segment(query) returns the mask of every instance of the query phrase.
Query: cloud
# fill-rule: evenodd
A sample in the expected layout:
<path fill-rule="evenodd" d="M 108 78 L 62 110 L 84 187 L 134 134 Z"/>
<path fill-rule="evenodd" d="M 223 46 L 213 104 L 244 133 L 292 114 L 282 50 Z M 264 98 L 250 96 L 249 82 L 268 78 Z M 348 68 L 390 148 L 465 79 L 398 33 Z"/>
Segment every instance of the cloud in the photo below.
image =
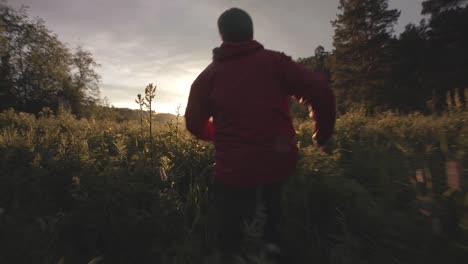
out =
<path fill-rule="evenodd" d="M 218 16 L 226 9 L 235 6 L 247 10 L 253 18 L 256 38 L 267 48 L 284 51 L 296 58 L 310 56 L 318 45 L 322 45 L 329 51 L 332 47 L 333 28 L 329 22 L 336 17 L 338 1 L 320 0 L 297 0 L 293 1 L 271 0 L 116 0 L 10 0 L 16 6 L 23 4 L 30 6 L 29 14 L 44 18 L 48 27 L 58 34 L 60 38 L 71 45 L 80 44 L 91 51 L 102 66 L 97 70 L 102 76 L 101 91 L 115 106 L 136 107 L 134 100 L 137 93 L 141 93 L 149 82 L 155 82 L 158 86 L 159 112 L 173 112 L 180 103 L 184 109 L 191 83 L 210 62 L 212 49 L 220 44 L 216 23 Z M 400 30 L 409 22 L 419 22 L 420 0 L 390 0 L 390 7 L 404 9 L 402 13 L 402 22 L 399 26 Z"/>

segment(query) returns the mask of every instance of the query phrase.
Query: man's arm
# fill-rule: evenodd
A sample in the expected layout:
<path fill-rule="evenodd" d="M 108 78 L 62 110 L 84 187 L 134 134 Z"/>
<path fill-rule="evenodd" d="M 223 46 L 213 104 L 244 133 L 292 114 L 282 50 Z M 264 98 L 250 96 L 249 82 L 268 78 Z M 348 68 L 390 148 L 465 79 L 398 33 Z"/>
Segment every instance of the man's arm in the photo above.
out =
<path fill-rule="evenodd" d="M 332 135 L 335 124 L 336 116 L 336 100 L 332 90 L 327 79 L 324 75 L 317 72 L 312 72 L 304 66 L 295 62 L 288 56 L 281 54 L 280 57 L 280 69 L 282 78 L 289 94 L 295 97 L 299 100 L 306 103 L 313 111 L 313 115 L 312 117 L 315 121 L 315 133 L 314 138 L 319 145 L 324 145 L 329 140 Z"/>
<path fill-rule="evenodd" d="M 186 110 L 185 114 L 185 118 L 187 130 L 199 139 L 207 141 L 213 140 L 214 136 L 214 129 L 213 122 L 209 119 L 213 116 L 209 100 L 209 94 L 211 89 L 210 85 L 210 78 L 208 72 L 205 71 L 200 74 L 200 75 L 194 82 L 191 87 L 190 93 Z"/>

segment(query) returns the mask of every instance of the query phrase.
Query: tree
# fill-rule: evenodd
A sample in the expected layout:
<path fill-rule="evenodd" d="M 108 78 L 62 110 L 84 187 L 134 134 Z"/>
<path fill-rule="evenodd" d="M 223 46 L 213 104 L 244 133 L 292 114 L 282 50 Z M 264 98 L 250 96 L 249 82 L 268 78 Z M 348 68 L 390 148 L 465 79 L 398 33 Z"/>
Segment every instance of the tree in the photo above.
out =
<path fill-rule="evenodd" d="M 7 47 L 8 43 L 8 39 L 6 37 L 6 24 L 4 19 L 0 19 L 0 110 L 6 109 L 13 106 L 13 102 L 14 102 L 13 98 L 12 81 L 10 78 L 11 76 L 11 68 L 9 64 L 10 57 L 8 53 L 8 49 Z"/>
<path fill-rule="evenodd" d="M 5 28 L 2 33 L 2 38 L 6 42 L 3 50 L 2 63 L 3 74 L 1 82 L 10 87 L 3 87 L 11 92 L 8 94 L 14 94 L 16 105 L 20 110 L 36 112 L 40 111 L 42 107 L 47 106 L 52 107 L 57 104 L 57 98 L 60 88 L 66 80 L 68 76 L 70 60 L 69 59 L 69 52 L 65 45 L 59 41 L 57 37 L 50 32 L 45 26 L 43 21 L 38 19 L 31 20 L 27 15 L 24 7 L 17 11 L 12 9 L 2 2 L 0 8 L 2 23 Z"/>
<path fill-rule="evenodd" d="M 94 60 L 91 54 L 80 47 L 74 53 L 47 28 L 43 20 L 30 18 L 24 7 L 16 10 L 7 5 L 6 1 L 0 0 L 0 104 L 0 110 L 12 107 L 18 110 L 37 113 L 44 107 L 48 107 L 54 110 L 58 109 L 60 104 L 64 105 L 75 113 L 79 115 L 81 110 L 81 105 L 96 102 L 99 96 L 97 83 L 100 77 L 94 70 L 98 65 Z"/>
<path fill-rule="evenodd" d="M 306 58 L 299 58 L 297 63 L 300 63 L 312 70 L 320 72 L 326 75 L 330 80 L 331 76 L 329 63 L 331 56 L 330 52 L 327 52 L 323 46 L 320 45 L 315 49 L 314 56 Z M 298 118 L 304 120 L 309 118 L 309 110 L 296 100 L 291 100 L 290 103 L 291 112 L 294 118 Z"/>
<path fill-rule="evenodd" d="M 16 99 L 14 87 L 14 76 L 15 68 L 12 62 L 12 57 L 15 55 L 12 51 L 11 45 L 16 41 L 15 35 L 18 36 L 19 29 L 14 25 L 18 25 L 26 16 L 24 7 L 17 11 L 12 9 L 6 5 L 6 1 L 0 0 L 0 73 L 0 111 L 12 107 L 16 107 L 15 103 Z"/>
<path fill-rule="evenodd" d="M 374 107 L 385 103 L 384 98 L 385 91 L 388 87 L 387 82 L 391 66 L 391 48 L 393 27 L 401 13 L 397 10 L 388 8 L 388 0 L 340 0 L 339 8 L 343 13 L 337 15 L 337 19 L 332 22 L 335 32 L 333 44 L 335 48 L 331 69 L 333 73 L 333 84 L 342 108 L 354 103 L 363 104 Z"/>
<path fill-rule="evenodd" d="M 399 37 L 395 44 L 395 67 L 393 67 L 391 82 L 392 86 L 387 93 L 387 99 L 391 106 L 400 110 L 407 111 L 423 111 L 428 110 L 427 104 L 432 96 L 432 88 L 427 83 L 427 64 L 431 57 L 428 53 L 428 49 L 426 29 L 424 23 L 419 26 L 408 24 L 404 32 Z"/>
<path fill-rule="evenodd" d="M 328 76 L 330 76 L 330 71 L 329 64 L 330 56 L 331 58 L 330 52 L 325 51 L 324 47 L 320 45 L 315 49 L 314 56 L 306 58 L 300 58 L 299 57 L 298 62 L 304 65 L 312 70 L 321 72 L 327 75 Z"/>
<path fill-rule="evenodd" d="M 467 46 L 468 48 L 468 1 L 464 0 L 428 0 L 423 2 L 423 9 L 422 13 L 429 16 L 428 22 L 426 28 L 426 32 L 428 40 L 428 48 L 427 55 L 430 59 L 427 64 L 427 79 L 426 85 L 434 90 L 437 97 L 443 102 L 443 99 L 448 92 L 453 93 L 455 89 L 463 89 L 468 87 L 468 53 Z M 439 109 L 443 106 L 439 104 Z"/>
<path fill-rule="evenodd" d="M 449 10 L 456 9 L 465 6 L 468 2 L 467 0 L 425 0 L 422 4 L 423 8 L 422 10 L 422 14 L 429 14 L 433 15 L 433 16 Z"/>
<path fill-rule="evenodd" d="M 95 68 L 99 66 L 92 56 L 90 52 L 85 50 L 79 45 L 72 56 L 71 75 L 71 85 L 64 87 L 63 96 L 69 100 L 71 104 L 72 110 L 75 114 L 81 114 L 82 107 L 98 104 L 100 93 L 98 83 L 101 77 L 96 73 Z"/>
<path fill-rule="evenodd" d="M 315 50 L 314 55 L 316 63 L 316 69 L 323 72 L 324 71 L 325 71 L 326 64 L 326 60 L 329 54 L 325 51 L 324 47 L 320 45 Z"/>

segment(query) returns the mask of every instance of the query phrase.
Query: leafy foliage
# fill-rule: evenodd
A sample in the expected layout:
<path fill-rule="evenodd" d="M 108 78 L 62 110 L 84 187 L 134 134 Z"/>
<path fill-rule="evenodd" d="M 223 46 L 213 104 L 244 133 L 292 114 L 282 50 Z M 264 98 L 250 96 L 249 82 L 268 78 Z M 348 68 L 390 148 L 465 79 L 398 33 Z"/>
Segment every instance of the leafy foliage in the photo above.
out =
<path fill-rule="evenodd" d="M 85 263 L 96 257 L 102 257 L 101 263 L 200 263 L 211 251 L 210 227 L 207 215 L 213 158 L 213 148 L 191 138 L 174 120 L 163 129 L 155 130 L 153 143 L 149 144 L 147 128 L 142 139 L 139 119 L 126 122 L 79 120 L 65 112 L 55 115 L 44 111 L 38 116 L 7 111 L 0 114 L 0 234 L 0 245 L 4 250 L 0 261 L 7 263 L 56 263 L 61 259 L 66 263 Z M 283 198 L 286 221 L 283 230 L 295 263 L 308 263 L 313 260 L 322 263 L 433 263 L 467 256 L 461 245 L 467 246 L 466 231 L 463 226 L 467 213 L 463 200 L 466 195 L 466 188 L 448 194 L 445 173 L 445 162 L 450 159 L 467 165 L 468 144 L 466 127 L 467 113 L 455 107 L 444 116 L 400 115 L 391 112 L 369 117 L 364 111 L 349 112 L 338 120 L 336 134 L 330 145 L 331 155 L 324 155 L 311 144 L 312 124 L 298 120 L 297 127 L 301 158 L 296 175 L 288 181 Z M 414 172 L 419 169 L 430 171 L 433 189 L 415 184 Z M 252 263 L 266 263 L 261 254 L 248 257 Z M 436 218 L 441 222 L 441 233 L 435 232 L 432 225 Z M 150 166 L 150 149 L 153 149 L 154 168 Z M 420 214 L 421 209 L 430 210 L 431 216 Z"/>
<path fill-rule="evenodd" d="M 464 89 L 468 87 L 468 78 L 466 74 L 468 67 L 468 53 L 465 47 L 468 45 L 468 10 L 467 1 L 439 1 L 432 0 L 423 2 L 423 13 L 430 14 L 430 19 L 426 25 L 427 43 L 426 54 L 431 54 L 426 70 L 427 74 L 427 86 L 432 88 L 440 98 L 444 98 L 448 91 L 452 92 L 456 89 Z M 439 104 L 444 105 L 442 100 Z"/>
<path fill-rule="evenodd" d="M 389 61 L 392 51 L 390 47 L 392 29 L 400 14 L 398 10 L 388 9 L 388 0 L 378 0 L 374 1 L 366 0 L 341 0 L 339 8 L 342 11 L 332 23 L 335 28 L 334 42 L 333 43 L 335 48 L 332 65 L 333 79 L 335 88 L 342 103 L 349 107 L 349 102 L 360 103 L 374 107 L 378 106 L 383 103 L 382 94 L 388 89 L 386 81 L 390 71 L 390 65 Z"/>
<path fill-rule="evenodd" d="M 313 56 L 308 58 L 299 58 L 298 62 L 302 63 L 314 70 L 325 71 L 333 82 L 333 87 L 338 98 L 339 113 L 344 113 L 363 106 L 368 110 L 377 112 L 392 109 L 405 112 L 418 111 L 428 113 L 446 110 L 445 98 L 448 91 L 453 94 L 456 89 L 464 89 L 468 86 L 467 75 L 467 56 L 466 52 L 467 40 L 468 7 L 467 1 L 451 0 L 425 0 L 422 5 L 422 13 L 427 16 L 417 25 L 409 24 L 399 36 L 394 36 L 393 27 L 399 15 L 399 10 L 388 9 L 388 1 L 351 0 L 353 1 L 340 1 L 340 12 L 332 23 L 335 29 L 334 42 L 334 50 L 326 53 L 320 45 Z"/>
<path fill-rule="evenodd" d="M 60 106 L 71 111 L 75 114 L 81 115 L 83 111 L 83 106 L 95 105 L 99 98 L 99 90 L 97 83 L 101 77 L 94 70 L 98 66 L 91 53 L 78 46 L 73 52 L 51 32 L 45 25 L 44 21 L 30 18 L 24 7 L 16 10 L 7 5 L 6 1 L 2 0 L 0 4 L 0 64 L 0 109 L 3 110 L 11 107 L 22 111 L 37 113 L 46 106 L 56 111 Z"/>

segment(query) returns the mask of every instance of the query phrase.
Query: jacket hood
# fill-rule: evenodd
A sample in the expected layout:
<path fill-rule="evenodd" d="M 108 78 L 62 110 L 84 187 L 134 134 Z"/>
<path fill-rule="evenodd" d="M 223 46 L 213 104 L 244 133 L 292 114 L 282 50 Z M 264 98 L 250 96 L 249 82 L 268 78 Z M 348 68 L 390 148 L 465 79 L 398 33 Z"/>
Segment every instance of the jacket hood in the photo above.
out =
<path fill-rule="evenodd" d="M 213 61 L 221 61 L 230 59 L 236 57 L 245 55 L 259 50 L 264 49 L 263 45 L 258 42 L 254 40 L 243 42 L 238 43 L 228 42 L 224 42 L 220 47 L 213 49 Z"/>

